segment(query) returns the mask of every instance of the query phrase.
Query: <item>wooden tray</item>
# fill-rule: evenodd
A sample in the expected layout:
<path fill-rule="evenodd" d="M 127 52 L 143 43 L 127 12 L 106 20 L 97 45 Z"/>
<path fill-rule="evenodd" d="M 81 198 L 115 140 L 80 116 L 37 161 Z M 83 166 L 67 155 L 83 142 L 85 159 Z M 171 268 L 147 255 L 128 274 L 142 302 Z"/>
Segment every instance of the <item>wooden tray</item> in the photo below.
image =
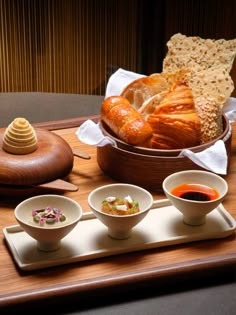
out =
<path fill-rule="evenodd" d="M 146 250 L 140 250 L 118 255 L 114 255 L 35 270 L 22 270 L 14 261 L 13 256 L 6 245 L 4 234 L 0 243 L 0 263 L 1 267 L 0 282 L 5 284 L 0 289 L 0 308 L 8 305 L 12 306 L 36 301 L 44 304 L 45 300 L 59 300 L 66 301 L 66 299 L 75 296 L 79 299 L 85 297 L 93 297 L 98 291 L 102 294 L 109 296 L 123 288 L 139 288 L 156 285 L 169 284 L 183 278 L 191 280 L 213 274 L 216 279 L 220 273 L 230 269 L 236 262 L 236 232 L 226 237 L 219 239 L 209 239 L 155 248 Z M 84 121 L 90 118 L 99 121 L 99 116 L 60 121 L 40 123 L 36 126 L 52 130 L 68 142 L 71 148 L 78 148 L 91 156 L 91 160 L 75 159 L 73 168 L 68 177 L 69 182 L 79 187 L 77 192 L 65 192 L 65 195 L 80 203 L 85 213 L 89 209 L 87 201 L 88 194 L 94 189 L 101 185 L 116 183 L 113 179 L 103 173 L 97 164 L 96 158 L 96 148 L 80 143 L 75 134 L 79 125 Z M 232 217 L 236 220 L 236 180 L 235 176 L 236 162 L 236 134 L 234 130 L 232 140 L 232 153 L 229 172 L 225 178 L 229 186 L 229 191 L 222 205 Z M 1 199 L 0 210 L 1 217 L 0 224 L 0 229 L 17 224 L 15 220 L 13 210 L 18 202 L 13 193 L 11 198 Z M 152 192 L 154 199 L 161 199 L 165 198 L 163 193 Z"/>
<path fill-rule="evenodd" d="M 236 226 L 236 222 L 232 216 L 226 211 L 222 204 L 214 210 L 207 216 L 206 223 L 200 226 L 190 226 L 183 223 L 182 214 L 166 199 L 156 202 L 156 208 L 150 210 L 148 214 L 133 230 L 131 237 L 125 240 L 115 240 L 108 236 L 106 227 L 90 212 L 84 214 L 82 218 L 73 231 L 66 236 L 62 241 L 62 245 L 59 250 L 52 252 L 44 252 L 37 249 L 35 240 L 30 237 L 19 225 L 10 226 L 3 229 L 4 236 L 15 261 L 22 270 L 31 270 L 98 258 L 166 246 L 202 240 L 226 237 L 234 233 Z"/>

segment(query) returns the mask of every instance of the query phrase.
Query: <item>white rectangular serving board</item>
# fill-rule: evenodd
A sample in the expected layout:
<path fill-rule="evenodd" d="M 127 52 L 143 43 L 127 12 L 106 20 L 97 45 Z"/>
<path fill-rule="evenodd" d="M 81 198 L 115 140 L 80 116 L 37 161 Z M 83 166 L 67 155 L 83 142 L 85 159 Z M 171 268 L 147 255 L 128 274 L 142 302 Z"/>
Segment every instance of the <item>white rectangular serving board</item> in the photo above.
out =
<path fill-rule="evenodd" d="M 171 205 L 167 199 L 155 202 L 155 208 L 150 210 L 146 217 L 137 225 L 133 229 L 131 237 L 125 240 L 120 240 L 112 239 L 107 233 L 107 228 L 90 212 L 85 212 L 81 220 L 77 225 L 61 242 L 61 248 L 52 252 L 44 252 L 37 249 L 36 241 L 32 238 L 18 225 L 9 226 L 3 229 L 4 236 L 10 251 L 16 264 L 23 270 L 33 270 L 65 264 L 131 252 L 144 250 L 177 244 L 209 239 L 223 238 L 233 234 L 236 228 L 236 222 L 232 216 L 226 210 L 221 204 L 209 214 L 207 216 L 206 223 L 200 226 L 190 226 L 183 223 L 182 215 L 175 207 Z"/>

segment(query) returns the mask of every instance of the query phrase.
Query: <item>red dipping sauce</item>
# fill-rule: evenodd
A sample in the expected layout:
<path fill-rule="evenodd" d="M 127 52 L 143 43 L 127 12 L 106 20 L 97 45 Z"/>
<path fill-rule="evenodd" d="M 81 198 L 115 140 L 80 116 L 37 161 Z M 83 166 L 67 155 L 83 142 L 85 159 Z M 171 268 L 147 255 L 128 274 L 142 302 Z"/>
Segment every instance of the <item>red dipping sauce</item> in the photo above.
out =
<path fill-rule="evenodd" d="M 199 184 L 181 184 L 171 190 L 171 194 L 184 199 L 195 201 L 209 201 L 217 199 L 219 196 L 219 192 L 215 189 L 211 187 Z"/>

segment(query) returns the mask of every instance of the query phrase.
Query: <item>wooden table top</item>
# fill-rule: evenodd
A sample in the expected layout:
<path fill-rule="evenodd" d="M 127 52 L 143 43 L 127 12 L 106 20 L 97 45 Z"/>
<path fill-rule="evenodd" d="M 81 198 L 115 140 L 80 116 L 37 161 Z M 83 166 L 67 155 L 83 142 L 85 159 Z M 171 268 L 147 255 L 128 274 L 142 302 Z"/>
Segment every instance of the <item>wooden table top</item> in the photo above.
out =
<path fill-rule="evenodd" d="M 180 275 L 189 274 L 200 271 L 205 271 L 230 266 L 236 263 L 236 239 L 235 234 L 223 239 L 202 241 L 179 245 L 102 258 L 95 260 L 81 262 L 34 271 L 22 271 L 16 265 L 6 245 L 2 233 L 0 247 L 0 264 L 1 268 L 0 279 L 0 307 L 28 301 L 33 301 L 53 297 L 64 297 L 74 294 L 80 294 L 94 290 L 116 288 L 122 285 L 161 279 Z M 80 203 L 84 211 L 90 211 L 87 202 L 87 197 L 90 191 L 101 185 L 115 182 L 101 171 L 96 161 L 96 148 L 85 144 L 78 141 L 75 132 L 84 118 L 38 124 L 34 126 L 43 127 L 56 133 L 66 140 L 72 148 L 78 148 L 92 156 L 90 160 L 79 159 L 75 157 L 73 169 L 69 176 L 69 181 L 79 187 L 78 192 L 67 192 L 63 194 Z M 228 195 L 222 204 L 236 220 L 236 125 L 233 125 L 232 154 L 229 172 L 226 177 L 229 187 Z M 12 196 L 11 200 L 1 200 L 0 207 L 0 225 L 1 229 L 7 226 L 17 224 L 13 212 L 14 208 L 19 201 Z M 153 193 L 154 199 L 162 199 L 165 195 Z M 93 116 L 94 121 L 99 118 Z"/>

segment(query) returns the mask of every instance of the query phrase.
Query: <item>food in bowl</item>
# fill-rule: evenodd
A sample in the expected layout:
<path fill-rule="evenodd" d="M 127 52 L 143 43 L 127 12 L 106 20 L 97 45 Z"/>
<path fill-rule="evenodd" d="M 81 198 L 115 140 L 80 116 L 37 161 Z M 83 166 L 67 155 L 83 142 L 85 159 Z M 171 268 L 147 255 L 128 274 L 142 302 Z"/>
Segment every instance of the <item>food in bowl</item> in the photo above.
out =
<path fill-rule="evenodd" d="M 103 101 L 101 109 L 101 117 L 106 123 L 119 137 L 126 142 L 133 145 L 139 145 L 145 143 L 152 135 L 152 131 L 151 127 L 147 121 L 139 114 L 135 108 L 133 108 L 127 99 L 121 96 L 112 96 Z"/>
<path fill-rule="evenodd" d="M 116 239 L 126 239 L 131 236 L 133 228 L 145 218 L 153 204 L 153 198 L 151 193 L 141 187 L 134 185 L 123 183 L 117 183 L 115 184 L 110 184 L 98 187 L 89 193 L 88 198 L 88 203 L 92 211 L 97 218 L 99 220 L 107 227 L 108 231 L 108 235 Z M 120 200 L 124 200 L 126 196 L 132 196 L 132 200 L 137 203 L 140 211 L 133 213 L 125 215 L 118 215 L 109 213 L 102 211 L 102 204 L 105 199 L 110 196 L 114 196 Z M 130 197 L 127 198 L 129 201 Z"/>
<path fill-rule="evenodd" d="M 129 195 L 123 198 L 119 198 L 112 196 L 106 198 L 102 201 L 101 210 L 106 213 L 114 215 L 127 215 L 136 213 L 140 211 L 139 205 L 138 201 L 133 200 Z"/>
<path fill-rule="evenodd" d="M 63 213 L 61 209 L 55 207 L 47 206 L 46 208 L 40 209 L 34 209 L 32 210 L 32 214 L 33 222 L 41 226 L 53 226 L 54 224 L 58 225 L 60 224 L 67 223 L 67 219 L 65 215 Z"/>
<path fill-rule="evenodd" d="M 152 110 L 150 110 L 150 104 L 141 106 L 141 112 L 132 107 L 129 101 L 124 96 L 112 96 L 104 100 L 101 107 L 101 118 L 120 139 L 132 145 L 139 145 L 150 148 L 159 149 L 173 149 L 184 148 L 199 145 L 201 133 L 200 120 L 196 111 L 191 91 L 187 84 L 179 81 L 174 84 L 161 100 L 158 95 L 158 102 L 150 100 Z M 126 107 L 128 109 L 124 111 L 124 103 Z M 145 106 L 145 110 L 142 108 Z"/>
<path fill-rule="evenodd" d="M 182 171 L 173 173 L 165 178 L 162 184 L 164 193 L 171 203 L 178 211 L 182 213 L 184 223 L 195 226 L 204 224 L 206 220 L 207 215 L 212 211 L 217 208 L 224 199 L 228 191 L 228 186 L 226 181 L 220 176 L 216 174 L 212 173 L 208 171 L 194 170 L 189 170 L 187 171 Z M 182 198 L 173 192 L 176 188 L 186 183 L 192 185 L 193 183 L 197 186 L 208 187 L 207 190 L 213 192 L 214 198 L 207 200 L 199 200 L 195 198 Z"/>
<path fill-rule="evenodd" d="M 163 63 L 163 72 L 135 79 L 125 87 L 119 96 L 111 96 L 103 101 L 101 108 L 101 119 L 114 133 L 118 138 L 131 145 L 161 150 L 173 150 L 193 147 L 205 144 L 219 137 L 223 132 L 223 121 L 222 116 L 224 105 L 234 89 L 234 85 L 230 73 L 236 53 L 236 40 L 219 40 L 203 39 L 199 37 L 190 37 L 180 34 L 176 34 L 167 43 L 168 51 Z M 148 133 L 144 134 L 143 129 L 144 122 L 140 125 L 133 124 L 134 118 L 138 115 L 151 126 L 152 134 L 148 136 Z M 130 134 L 135 129 L 137 142 L 130 141 Z M 130 115 L 124 115 L 123 105 L 126 101 Z M 110 103 L 117 105 L 109 109 Z"/>
<path fill-rule="evenodd" d="M 165 177 L 177 171 L 196 169 L 204 169 L 188 157 L 181 155 L 182 149 L 188 149 L 195 153 L 201 152 L 211 147 L 220 139 L 224 142 L 227 153 L 227 169 L 230 165 L 232 133 L 230 123 L 224 112 L 224 107 L 233 90 L 234 86 L 230 76 L 230 72 L 236 53 L 236 39 L 227 41 L 223 40 L 200 39 L 199 37 L 188 37 L 178 34 L 172 38 L 167 44 L 169 50 L 163 64 L 163 71 L 140 78 L 133 81 L 125 87 L 119 96 L 127 99 L 130 104 L 146 121 L 150 123 L 150 117 L 154 118 L 152 122 L 153 134 L 144 142 L 134 145 L 121 138 L 112 125 L 112 116 L 105 118 L 102 113 L 102 103 L 100 127 L 103 133 L 114 140 L 116 145 L 108 145 L 101 147 L 97 147 L 97 161 L 100 168 L 115 180 L 138 185 L 152 191 L 162 191 L 162 183 Z M 197 121 L 196 114 L 200 121 L 200 131 Z M 216 49 L 220 54 L 215 56 Z M 111 83 L 116 84 L 114 78 Z M 155 137 L 156 141 L 152 141 L 152 137 Z M 117 121 L 120 116 L 116 114 Z M 226 57 L 222 59 L 222 53 Z M 150 146 L 150 142 L 156 145 Z M 185 51 L 188 47 L 189 52 Z M 111 102 L 112 98 L 107 100 Z"/>
<path fill-rule="evenodd" d="M 104 135 L 114 140 L 116 144 L 116 147 L 123 149 L 129 152 L 135 152 L 141 154 L 155 156 L 179 156 L 179 155 L 183 149 L 157 149 L 145 147 L 139 145 L 137 146 L 131 145 L 125 142 L 118 138 L 110 128 L 106 125 L 104 121 L 101 120 L 99 125 Z M 222 115 L 223 125 L 223 131 L 221 135 L 213 140 L 197 146 L 187 148 L 190 150 L 194 152 L 200 152 L 208 148 L 213 145 L 216 141 L 220 140 L 224 140 L 227 150 L 228 150 L 230 146 L 230 140 L 232 132 L 231 133 L 231 128 L 230 123 L 228 119 L 225 114 Z"/>
<path fill-rule="evenodd" d="M 31 237 L 36 240 L 37 248 L 43 251 L 53 251 L 59 249 L 61 246 L 61 240 L 66 236 L 74 229 L 81 218 L 83 213 L 81 206 L 77 202 L 70 198 L 63 196 L 54 194 L 44 195 L 40 195 L 34 196 L 24 200 L 17 205 L 14 211 L 15 218 L 23 230 Z M 45 224 L 41 225 L 33 220 L 32 213 L 33 209 L 46 209 L 50 204 L 55 209 L 61 209 L 63 213 L 59 212 L 65 216 L 66 220 L 59 223 Z"/>
<path fill-rule="evenodd" d="M 14 154 L 21 154 L 21 155 L 30 153 L 36 150 L 38 146 L 38 141 L 36 133 L 30 122 L 24 118 L 18 117 L 12 121 L 6 129 L 3 136 L 3 142 L 2 147 L 6 152 Z"/>
<path fill-rule="evenodd" d="M 183 199 L 199 201 L 208 201 L 216 199 L 219 197 L 219 193 L 215 188 L 205 185 L 193 183 L 185 183 L 174 187 L 171 191 L 171 193 L 175 196 Z"/>

